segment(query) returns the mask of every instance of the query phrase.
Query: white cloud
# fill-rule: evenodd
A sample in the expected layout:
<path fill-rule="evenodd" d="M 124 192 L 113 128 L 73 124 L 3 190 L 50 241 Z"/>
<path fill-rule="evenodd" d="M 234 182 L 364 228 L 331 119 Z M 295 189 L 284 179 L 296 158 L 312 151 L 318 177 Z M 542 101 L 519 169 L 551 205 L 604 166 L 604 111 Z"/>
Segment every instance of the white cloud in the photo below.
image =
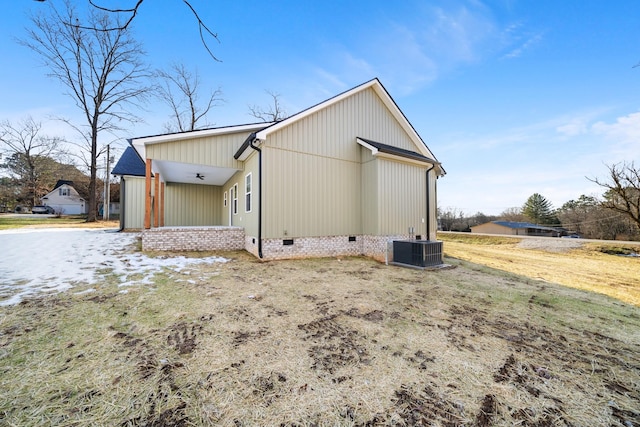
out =
<path fill-rule="evenodd" d="M 640 139 L 640 112 L 636 112 L 617 118 L 615 123 L 609 124 L 602 121 L 595 123 L 592 127 L 593 132 L 597 134 L 602 135 L 609 139 L 623 141 L 632 141 L 637 143 Z"/>
<path fill-rule="evenodd" d="M 580 118 L 576 118 L 565 124 L 557 127 L 556 129 L 558 133 L 568 136 L 575 136 L 583 134 L 588 131 L 588 124 L 585 120 Z"/>
<path fill-rule="evenodd" d="M 478 3 L 469 3 L 465 5 L 455 5 L 444 2 L 439 6 L 416 4 L 412 16 L 387 14 L 377 22 L 367 22 L 367 27 L 361 30 L 362 37 L 325 45 L 327 60 L 321 69 L 335 80 L 350 82 L 348 86 L 378 76 L 389 85 L 396 94 L 405 95 L 421 89 L 445 74 L 463 65 L 480 61 L 496 51 L 496 46 L 502 46 L 502 35 L 489 9 Z M 322 78 L 327 78 L 316 72 Z"/>
<path fill-rule="evenodd" d="M 531 49 L 536 45 L 542 41 L 543 37 L 542 33 L 537 34 L 529 35 L 524 41 L 520 41 L 518 45 L 510 50 L 508 53 L 503 56 L 503 58 L 510 59 L 517 58 L 523 55 L 523 53 Z"/>

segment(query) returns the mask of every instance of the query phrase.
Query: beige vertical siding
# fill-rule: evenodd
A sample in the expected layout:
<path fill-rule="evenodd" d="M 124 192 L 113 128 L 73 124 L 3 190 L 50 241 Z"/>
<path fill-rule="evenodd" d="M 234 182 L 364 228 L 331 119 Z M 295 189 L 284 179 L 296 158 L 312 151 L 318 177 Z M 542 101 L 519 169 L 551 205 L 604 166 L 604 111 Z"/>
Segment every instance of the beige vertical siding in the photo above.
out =
<path fill-rule="evenodd" d="M 231 204 L 230 191 L 234 184 L 238 183 L 238 213 L 232 216 L 232 225 L 245 228 L 245 235 L 257 237 L 258 231 L 258 209 L 259 183 L 258 152 L 253 152 L 243 163 L 244 169 L 235 173 L 223 186 L 223 191 L 227 192 L 228 203 Z M 246 205 L 245 176 L 251 172 L 252 180 L 252 204 L 250 212 L 247 212 Z M 225 208 L 223 205 L 222 212 L 223 225 L 229 225 L 229 217 L 230 205 Z M 221 195 L 221 199 L 222 206 L 223 195 Z"/>
<path fill-rule="evenodd" d="M 215 186 L 171 183 L 167 183 L 165 189 L 165 226 L 206 226 L 223 225 L 220 205 L 222 202 L 222 187 Z"/>
<path fill-rule="evenodd" d="M 124 211 L 124 229 L 142 229 L 144 221 L 145 201 L 145 177 L 122 176 L 125 188 L 123 201 L 125 206 Z"/>
<path fill-rule="evenodd" d="M 269 146 L 286 150 L 303 152 L 316 155 L 355 161 L 360 161 L 360 152 L 355 143 L 355 138 L 359 137 L 376 141 L 412 151 L 419 151 L 400 125 L 390 113 L 373 89 L 368 89 L 321 110 L 269 136 Z"/>
<path fill-rule="evenodd" d="M 434 169 L 429 172 L 429 182 L 430 188 L 429 192 L 430 200 L 429 210 L 430 218 L 430 231 L 429 235 L 432 240 L 436 240 L 436 235 L 438 230 L 437 217 L 437 184 L 438 176 Z M 424 238 L 428 238 L 425 235 Z"/>
<path fill-rule="evenodd" d="M 264 147 L 263 185 L 266 196 L 263 202 L 264 216 L 263 238 L 342 235 L 353 234 L 361 234 L 362 230 L 360 205 L 361 201 L 360 187 L 361 183 L 360 163 Z"/>
<path fill-rule="evenodd" d="M 186 163 L 206 165 L 238 169 L 242 169 L 242 164 L 233 157 L 235 153 L 249 134 L 248 132 L 212 136 L 162 143 L 150 144 L 146 146 L 146 157 L 158 160 L 165 160 Z"/>
<path fill-rule="evenodd" d="M 362 178 L 361 210 L 362 216 L 362 234 L 369 235 L 378 235 L 379 231 L 379 212 L 378 169 L 378 160 L 373 157 L 368 149 L 361 147 L 362 155 L 362 164 L 361 168 Z"/>
<path fill-rule="evenodd" d="M 379 172 L 378 188 L 379 194 L 379 234 L 383 235 L 404 234 L 408 233 L 409 227 L 413 227 L 415 233 L 426 237 L 426 167 L 386 160 L 378 160 Z"/>
<path fill-rule="evenodd" d="M 358 136 L 412 151 L 419 150 L 373 90 L 369 89 L 319 111 L 270 135 L 264 147 L 264 191 L 268 196 L 264 202 L 264 238 L 270 238 L 359 234 L 405 234 L 411 225 L 416 233 L 426 237 L 426 166 L 375 159 L 355 141 Z M 435 225 L 435 206 L 432 221 Z"/>

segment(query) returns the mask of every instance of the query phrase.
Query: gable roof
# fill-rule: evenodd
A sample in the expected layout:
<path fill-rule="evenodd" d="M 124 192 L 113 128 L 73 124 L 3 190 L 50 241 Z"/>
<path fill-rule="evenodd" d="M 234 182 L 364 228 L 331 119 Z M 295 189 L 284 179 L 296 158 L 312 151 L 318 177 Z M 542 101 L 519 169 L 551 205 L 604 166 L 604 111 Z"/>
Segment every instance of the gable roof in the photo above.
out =
<path fill-rule="evenodd" d="M 246 139 L 234 156 L 237 159 L 242 159 L 247 156 L 245 152 L 254 140 L 264 141 L 268 135 L 290 125 L 357 93 L 369 89 L 373 89 L 392 115 L 398 122 L 410 138 L 423 157 L 434 160 L 436 165 L 440 166 L 435 157 L 430 151 L 425 143 L 378 79 L 377 77 L 371 80 L 326 100 L 281 121 L 272 124 L 256 132 Z M 444 170 L 440 167 L 441 173 L 444 174 Z"/>
<path fill-rule="evenodd" d="M 112 171 L 112 175 L 122 175 L 141 176 L 145 176 L 146 172 L 145 164 L 132 146 L 128 146 L 122 155 Z"/>
<path fill-rule="evenodd" d="M 68 185 L 72 187 L 73 187 L 73 181 L 67 180 L 58 180 L 55 185 L 53 189 L 54 190 L 64 185 Z"/>

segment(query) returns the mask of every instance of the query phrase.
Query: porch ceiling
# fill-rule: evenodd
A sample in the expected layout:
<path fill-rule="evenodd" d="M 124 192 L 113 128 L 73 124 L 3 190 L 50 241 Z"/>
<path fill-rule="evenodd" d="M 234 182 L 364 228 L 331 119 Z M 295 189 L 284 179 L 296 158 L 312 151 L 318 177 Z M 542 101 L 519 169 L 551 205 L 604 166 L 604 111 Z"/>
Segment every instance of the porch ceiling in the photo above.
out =
<path fill-rule="evenodd" d="M 153 160 L 153 171 L 160 173 L 161 179 L 166 182 L 187 183 L 194 184 L 221 186 L 230 179 L 237 170 L 232 168 L 225 168 L 168 161 Z M 199 174 L 202 178 L 198 178 Z"/>

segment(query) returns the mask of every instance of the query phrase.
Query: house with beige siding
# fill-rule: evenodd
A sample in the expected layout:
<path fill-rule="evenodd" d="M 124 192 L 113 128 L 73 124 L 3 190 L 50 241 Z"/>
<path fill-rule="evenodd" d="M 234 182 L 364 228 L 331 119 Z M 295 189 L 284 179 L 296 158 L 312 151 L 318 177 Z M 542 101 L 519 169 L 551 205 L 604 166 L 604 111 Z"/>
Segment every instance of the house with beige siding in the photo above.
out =
<path fill-rule="evenodd" d="M 436 212 L 437 179 L 444 175 L 444 169 L 377 78 L 278 122 L 252 124 L 136 138 L 130 140 L 130 147 L 114 169 L 114 174 L 121 175 L 121 225 L 123 229 L 142 229 L 143 250 L 197 250 L 244 249 L 262 259 L 277 259 L 316 256 L 364 255 L 384 260 L 390 242 L 397 240 L 435 241 L 437 227 Z"/>

